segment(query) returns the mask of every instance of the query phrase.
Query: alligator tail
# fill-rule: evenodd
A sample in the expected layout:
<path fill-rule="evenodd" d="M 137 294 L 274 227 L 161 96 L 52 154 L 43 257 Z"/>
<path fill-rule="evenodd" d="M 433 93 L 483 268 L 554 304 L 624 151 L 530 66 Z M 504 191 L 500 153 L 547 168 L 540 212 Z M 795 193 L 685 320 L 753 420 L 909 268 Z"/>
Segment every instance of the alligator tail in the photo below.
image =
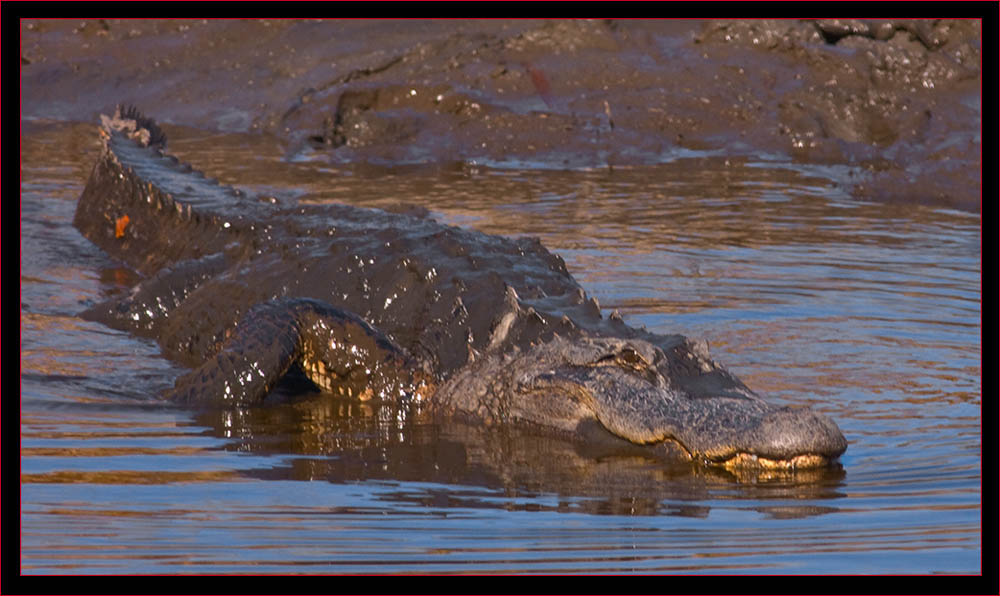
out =
<path fill-rule="evenodd" d="M 266 221 L 269 205 L 248 199 L 241 191 L 222 185 L 165 153 L 166 136 L 157 124 L 134 107 L 119 106 L 112 117 L 102 115 L 102 151 L 78 203 L 73 223 L 83 235 L 115 258 L 143 274 L 151 274 L 170 264 L 219 252 L 238 239 L 243 247 L 254 244 L 246 236 L 256 233 L 249 221 Z"/>
<path fill-rule="evenodd" d="M 144 115 L 133 105 L 127 105 L 119 104 L 113 117 L 101 115 L 102 127 L 105 136 L 109 136 L 114 131 L 119 131 L 143 146 L 153 146 L 162 150 L 166 148 L 166 135 L 153 119 Z"/>

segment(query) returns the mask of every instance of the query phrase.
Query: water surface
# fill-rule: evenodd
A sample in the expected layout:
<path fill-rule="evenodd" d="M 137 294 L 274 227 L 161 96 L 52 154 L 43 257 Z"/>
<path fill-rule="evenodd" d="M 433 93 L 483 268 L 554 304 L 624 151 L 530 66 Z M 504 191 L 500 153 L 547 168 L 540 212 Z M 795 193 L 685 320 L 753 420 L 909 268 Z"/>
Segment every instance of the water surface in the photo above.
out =
<path fill-rule="evenodd" d="M 402 201 L 426 206 L 440 220 L 493 233 L 540 236 L 609 313 L 617 308 L 631 325 L 708 339 L 714 357 L 774 403 L 809 405 L 835 418 L 851 444 L 838 467 L 807 474 L 740 475 L 688 465 L 670 466 L 631 456 L 602 454 L 516 430 L 492 433 L 470 426 L 428 424 L 418 413 L 386 404 L 361 405 L 322 397 L 271 407 L 202 415 L 155 401 L 155 392 L 171 384 L 182 369 L 162 358 L 155 344 L 76 318 L 83 307 L 129 288 L 138 279 L 80 236 L 71 224 L 76 201 L 97 155 L 96 127 L 26 120 L 21 137 L 21 567 L 26 574 L 155 573 L 676 573 L 979 573 L 981 564 L 981 231 L 979 215 L 928 207 L 858 203 L 831 182 L 820 167 L 696 156 L 654 166 L 574 171 L 495 169 L 469 163 L 407 168 L 330 164 L 320 154 L 286 160 L 287 149 L 268 137 L 168 128 L 171 150 L 215 177 L 254 192 L 280 193 L 306 201 L 382 206 Z"/>

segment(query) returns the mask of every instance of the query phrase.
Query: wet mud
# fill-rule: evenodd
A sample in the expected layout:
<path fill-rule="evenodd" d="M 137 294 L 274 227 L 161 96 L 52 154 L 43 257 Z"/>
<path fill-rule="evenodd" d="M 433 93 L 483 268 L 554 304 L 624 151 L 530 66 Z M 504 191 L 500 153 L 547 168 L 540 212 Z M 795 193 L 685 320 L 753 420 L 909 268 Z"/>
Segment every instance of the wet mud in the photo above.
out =
<path fill-rule="evenodd" d="M 445 167 L 473 165 L 551 169 L 610 168 L 667 163 L 686 157 L 725 156 L 819 166 L 858 199 L 940 205 L 975 211 L 981 207 L 981 24 L 976 20 L 858 21 L 753 20 L 749 21 L 647 20 L 601 21 L 471 20 L 392 21 L 286 20 L 23 20 L 20 29 L 22 118 L 95 122 L 120 102 L 133 103 L 167 123 L 223 132 L 257 131 L 281 137 L 287 158 L 393 166 L 414 164 Z"/>

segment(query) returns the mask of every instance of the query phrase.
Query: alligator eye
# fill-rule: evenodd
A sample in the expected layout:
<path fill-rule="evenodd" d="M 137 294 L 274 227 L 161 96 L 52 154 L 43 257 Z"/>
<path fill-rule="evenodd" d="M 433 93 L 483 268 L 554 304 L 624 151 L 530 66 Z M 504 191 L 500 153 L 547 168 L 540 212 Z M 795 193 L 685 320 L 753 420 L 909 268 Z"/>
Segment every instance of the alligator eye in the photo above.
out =
<path fill-rule="evenodd" d="M 618 351 L 604 355 L 596 361 L 597 364 L 608 365 L 612 365 L 624 368 L 639 370 L 649 367 L 649 363 L 638 351 L 631 347 L 626 346 Z"/>
<path fill-rule="evenodd" d="M 646 364 L 645 360 L 637 351 L 630 347 L 625 347 L 619 352 L 618 357 L 622 362 L 635 366 L 635 365 Z"/>

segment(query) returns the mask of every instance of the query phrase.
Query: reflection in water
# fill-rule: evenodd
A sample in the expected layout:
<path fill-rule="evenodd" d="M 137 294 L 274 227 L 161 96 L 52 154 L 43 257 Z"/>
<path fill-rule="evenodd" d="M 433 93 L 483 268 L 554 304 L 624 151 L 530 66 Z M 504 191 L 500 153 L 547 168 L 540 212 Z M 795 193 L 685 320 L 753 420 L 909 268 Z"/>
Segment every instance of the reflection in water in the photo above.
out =
<path fill-rule="evenodd" d="M 649 515 L 674 513 L 665 501 L 758 498 L 757 489 L 768 485 L 768 498 L 823 499 L 843 497 L 837 487 L 845 474 L 839 465 L 817 470 L 785 471 L 731 471 L 693 464 L 682 459 L 609 439 L 607 444 L 580 443 L 515 428 L 488 428 L 453 420 L 435 420 L 411 407 L 371 402 L 361 404 L 346 402 L 324 393 L 310 399 L 262 408 L 202 412 L 195 417 L 198 424 L 212 428 L 215 435 L 229 438 L 225 449 L 251 453 L 293 456 L 287 464 L 241 472 L 257 479 L 345 482 L 379 479 L 459 485 L 479 485 L 501 490 L 512 499 L 524 494 L 552 494 L 584 499 L 575 505 L 590 513 Z M 783 515 L 800 517 L 832 511 L 829 507 L 788 507 Z M 755 489 L 731 491 L 734 483 L 753 484 Z M 479 505 L 506 508 L 510 503 L 495 502 Z M 696 509 L 705 517 L 712 507 L 703 506 Z"/>
<path fill-rule="evenodd" d="M 497 233 L 535 235 L 560 255 L 606 310 L 620 309 L 630 324 L 709 339 L 714 356 L 760 393 L 778 403 L 809 404 L 837 420 L 851 444 L 839 467 L 805 474 L 739 475 L 643 452 L 532 435 L 523 429 L 487 430 L 390 405 L 346 403 L 319 395 L 262 408 L 195 413 L 151 399 L 181 372 L 153 344 L 77 319 L 84 307 L 137 281 L 71 228 L 72 213 L 97 149 L 93 126 L 34 123 L 22 127 L 21 314 L 21 564 L 27 573 L 496 572 L 969 573 L 980 567 L 981 367 L 980 223 L 977 217 L 941 209 L 855 203 L 825 182 L 821 170 L 793 165 L 695 158 L 655 167 L 581 172 L 498 171 L 481 168 L 337 169 L 321 162 L 282 163 L 283 148 L 264 136 L 214 135 L 169 128 L 172 150 L 226 181 L 311 202 L 340 201 L 376 206 L 408 202 L 424 206 L 440 219 Z"/>

